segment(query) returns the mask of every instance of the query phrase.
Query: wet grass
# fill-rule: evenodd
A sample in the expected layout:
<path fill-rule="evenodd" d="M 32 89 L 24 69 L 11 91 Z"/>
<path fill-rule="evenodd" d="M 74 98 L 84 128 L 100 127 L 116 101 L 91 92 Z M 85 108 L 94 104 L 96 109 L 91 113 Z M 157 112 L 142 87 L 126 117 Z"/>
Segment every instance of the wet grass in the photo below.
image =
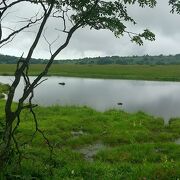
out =
<path fill-rule="evenodd" d="M 49 72 L 49 75 L 54 76 L 60 76 L 79 77 L 100 78 L 118 79 L 122 79 L 149 80 L 170 81 L 180 81 L 180 65 L 156 65 L 152 66 L 148 65 L 87 65 L 65 64 L 67 65 L 61 64 L 63 65 L 53 65 Z M 16 65 L 7 65 L 3 64 L 5 65 L 0 65 L 0 75 L 13 75 L 15 70 Z M 37 75 L 44 67 L 44 65 L 31 65 L 30 70 L 30 74 L 33 75 Z"/>
<path fill-rule="evenodd" d="M 51 107 L 37 107 L 35 110 L 40 127 L 48 138 L 54 147 L 53 159 L 49 159 L 49 150 L 46 142 L 40 134 L 36 134 L 34 140 L 22 147 L 22 151 L 25 157 L 22 161 L 21 168 L 15 165 L 14 161 L 9 165 L 4 173 L 7 178 L 11 179 L 15 178 L 30 179 L 34 178 L 39 179 L 93 179 L 101 179 L 105 180 L 114 179 L 151 180 L 156 179 L 161 180 L 172 179 L 177 180 L 180 176 L 180 145 L 173 143 L 176 139 L 180 138 L 180 119 L 172 119 L 168 125 L 164 124 L 163 119 L 150 116 L 141 112 L 131 114 L 123 111 L 111 110 L 101 113 L 87 107 L 67 107 L 53 106 Z M 21 117 L 20 127 L 16 135 L 19 142 L 26 142 L 30 140 L 35 127 L 33 119 L 29 112 L 24 111 Z M 0 121 L 4 119 L 3 109 L 5 101 L 0 100 Z"/>

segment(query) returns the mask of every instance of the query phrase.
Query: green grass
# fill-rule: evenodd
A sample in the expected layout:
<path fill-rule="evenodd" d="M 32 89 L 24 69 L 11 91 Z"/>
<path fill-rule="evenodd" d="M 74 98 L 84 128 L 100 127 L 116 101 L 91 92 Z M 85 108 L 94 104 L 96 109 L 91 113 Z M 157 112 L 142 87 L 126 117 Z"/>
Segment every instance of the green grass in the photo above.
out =
<path fill-rule="evenodd" d="M 53 65 L 49 72 L 49 75 L 64 76 L 80 77 L 99 78 L 121 79 L 133 79 L 150 80 L 171 81 L 180 81 L 180 65 L 157 65 L 153 66 L 145 65 L 80 65 L 70 64 L 68 65 Z M 0 74 L 3 75 L 13 75 L 16 65 L 11 65 L 7 64 L 9 65 L 0 65 Z M 36 75 L 43 69 L 44 65 L 31 65 L 30 72 L 31 75 Z"/>
<path fill-rule="evenodd" d="M 4 94 L 2 93 L 7 93 L 9 89 L 9 85 L 8 84 L 4 84 L 0 83 L 0 99 L 4 98 Z"/>
<path fill-rule="evenodd" d="M 53 106 L 51 107 L 37 107 L 35 110 L 40 127 L 48 138 L 54 147 L 53 159 L 49 160 L 49 152 L 47 143 L 40 134 L 37 134 L 32 142 L 22 147 L 22 151 L 25 157 L 22 161 L 21 168 L 15 165 L 15 158 L 6 169 L 0 179 L 5 179 L 5 174 L 7 179 L 32 179 L 32 177 L 39 179 L 68 179 L 106 180 L 112 179 L 123 180 L 146 180 L 177 180 L 180 176 L 180 145 L 175 144 L 173 141 L 180 137 L 180 119 L 172 119 L 168 125 L 164 125 L 162 118 L 156 118 L 140 112 L 132 114 L 116 110 L 111 110 L 104 112 L 98 112 L 87 107 L 67 107 Z M 16 137 L 20 143 L 30 140 L 35 126 L 31 115 L 25 110 L 21 116 L 20 128 L 16 133 Z M 93 161 L 88 161 L 80 150 L 100 143 L 103 144 L 103 148 L 96 152 L 93 157 Z M 5 101 L 0 100 L 0 121 L 3 122 L 4 116 L 3 110 Z M 72 132 L 82 132 L 76 135 Z M 51 176 L 50 172 L 54 173 Z"/>

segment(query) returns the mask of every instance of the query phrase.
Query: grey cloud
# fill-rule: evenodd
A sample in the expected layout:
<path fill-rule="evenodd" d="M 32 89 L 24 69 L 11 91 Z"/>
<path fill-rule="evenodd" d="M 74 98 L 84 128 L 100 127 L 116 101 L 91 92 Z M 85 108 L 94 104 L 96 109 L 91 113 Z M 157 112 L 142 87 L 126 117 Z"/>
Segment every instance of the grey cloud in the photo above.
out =
<path fill-rule="evenodd" d="M 122 56 L 151 54 L 149 55 L 170 54 L 175 54 L 180 53 L 180 48 L 179 44 L 180 40 L 180 31 L 179 33 L 180 26 L 179 19 L 180 21 L 180 16 L 175 14 L 170 14 L 170 6 L 168 6 L 168 0 L 158 0 L 158 4 L 157 7 L 152 9 L 148 8 L 140 8 L 137 6 L 129 7 L 128 10 L 130 14 L 137 21 L 137 25 L 133 26 L 129 24 L 127 24 L 129 30 L 137 32 L 142 32 L 143 29 L 147 28 L 153 31 L 156 35 L 156 42 L 145 42 L 143 46 L 139 46 L 135 44 L 131 43 L 129 38 L 126 34 L 124 37 L 116 38 L 114 36 L 110 31 L 100 30 L 102 31 L 89 30 L 89 28 L 85 28 L 80 30 L 75 33 L 68 47 L 57 57 L 58 59 L 71 58 L 78 58 L 90 56 L 106 56 L 117 55 Z M 0 53 L 16 55 L 20 55 L 24 52 L 27 52 L 28 48 L 31 44 L 34 33 L 27 33 L 25 32 L 17 37 L 12 44 L 0 49 Z M 55 26 L 57 29 L 59 26 L 57 21 L 53 20 L 48 22 L 48 27 L 46 31 L 46 36 L 49 41 L 53 41 L 59 35 L 59 39 L 54 46 L 54 51 L 56 46 L 56 45 L 60 45 L 63 41 L 64 38 L 62 34 L 54 30 Z M 49 56 L 48 47 L 46 42 L 42 38 L 40 43 L 33 57 L 44 58 L 48 58 Z M 30 7 L 24 7 L 25 10 L 20 14 L 22 16 L 25 11 L 25 16 L 30 16 Z M 34 11 L 38 11 L 38 7 L 34 7 Z M 36 29 L 32 29 L 33 31 Z"/>

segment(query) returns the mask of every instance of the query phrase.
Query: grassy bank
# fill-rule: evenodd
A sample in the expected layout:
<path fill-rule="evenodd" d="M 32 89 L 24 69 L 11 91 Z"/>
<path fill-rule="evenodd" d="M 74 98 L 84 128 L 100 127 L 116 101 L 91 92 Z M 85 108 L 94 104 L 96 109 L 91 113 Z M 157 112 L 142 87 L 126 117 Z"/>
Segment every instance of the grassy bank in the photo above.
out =
<path fill-rule="evenodd" d="M 52 107 L 39 107 L 35 109 L 36 114 L 39 121 L 39 125 L 54 147 L 53 159 L 49 160 L 49 152 L 47 143 L 40 134 L 36 134 L 34 140 L 23 146 L 22 151 L 26 157 L 22 161 L 22 166 L 20 170 L 12 161 L 5 173 L 7 178 L 11 179 L 15 178 L 30 179 L 33 177 L 37 179 L 50 179 L 51 175 L 53 179 L 100 179 L 107 180 L 112 179 L 153 180 L 157 179 L 159 180 L 176 179 L 180 178 L 180 145 L 174 143 L 174 140 L 180 137 L 180 119 L 171 120 L 169 125 L 164 125 L 163 120 L 159 118 L 155 118 L 140 112 L 134 114 L 130 114 L 122 111 L 112 110 L 101 113 L 86 107 L 64 107 L 54 106 Z M 21 117 L 20 129 L 16 133 L 17 139 L 22 142 L 28 142 L 31 138 L 35 126 L 32 117 L 28 112 L 24 112 Z M 4 117 L 3 111 L 4 101 L 0 100 L 0 120 L 2 121 Z"/>
<path fill-rule="evenodd" d="M 4 93 L 7 93 L 9 88 L 9 85 L 0 83 L 0 99 L 4 98 Z"/>
<path fill-rule="evenodd" d="M 121 79 L 134 79 L 139 80 L 137 79 L 146 80 L 151 80 L 172 81 L 180 81 L 180 65 L 158 65 L 154 66 L 142 65 L 53 65 L 49 72 L 49 75 L 64 76 L 81 77 L 100 78 Z M 16 66 L 14 65 L 0 65 L 0 75 L 13 75 Z M 31 65 L 30 72 L 31 75 L 36 75 L 43 69 L 44 65 Z"/>

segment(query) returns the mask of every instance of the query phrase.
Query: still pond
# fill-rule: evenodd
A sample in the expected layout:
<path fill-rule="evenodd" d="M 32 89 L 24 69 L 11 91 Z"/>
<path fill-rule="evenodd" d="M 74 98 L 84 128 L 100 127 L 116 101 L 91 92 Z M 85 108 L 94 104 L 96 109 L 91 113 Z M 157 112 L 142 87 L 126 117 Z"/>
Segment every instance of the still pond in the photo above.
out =
<path fill-rule="evenodd" d="M 162 117 L 167 121 L 172 117 L 180 117 L 180 82 L 166 82 L 154 81 L 120 80 L 97 79 L 83 78 L 59 77 L 48 77 L 48 80 L 43 83 L 35 89 L 35 96 L 33 101 L 37 104 L 47 106 L 56 104 L 65 105 L 78 105 L 83 106 L 85 105 L 93 108 L 99 111 L 104 111 L 112 108 L 121 109 L 130 112 L 143 111 L 149 114 Z M 0 82 L 12 84 L 13 77 L 9 76 L 0 76 Z M 14 101 L 17 101 L 22 93 L 23 87 L 23 81 L 22 81 L 16 92 Z M 31 76 L 31 80 L 35 79 Z"/>

